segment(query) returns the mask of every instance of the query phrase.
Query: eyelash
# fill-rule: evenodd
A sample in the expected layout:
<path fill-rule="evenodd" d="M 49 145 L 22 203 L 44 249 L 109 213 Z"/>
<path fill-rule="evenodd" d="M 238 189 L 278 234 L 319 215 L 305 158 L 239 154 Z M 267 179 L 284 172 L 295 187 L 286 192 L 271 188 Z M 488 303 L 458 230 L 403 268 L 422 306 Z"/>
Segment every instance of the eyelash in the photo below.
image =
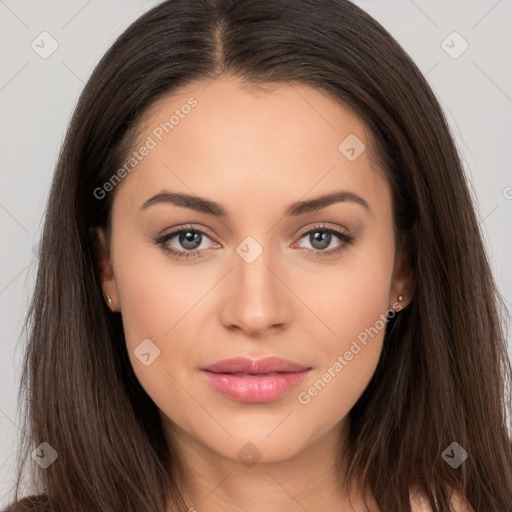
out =
<path fill-rule="evenodd" d="M 181 228 L 154 240 L 154 243 L 160 247 L 164 251 L 169 254 L 174 258 L 179 259 L 187 259 L 199 257 L 206 250 L 182 251 L 178 251 L 169 247 L 167 244 L 168 241 L 181 233 L 191 232 L 203 235 L 210 238 L 206 232 L 198 228 L 183 226 Z M 305 248 L 307 251 L 311 251 L 315 253 L 315 257 L 321 258 L 331 256 L 340 252 L 355 241 L 355 237 L 324 225 L 320 224 L 302 233 L 298 240 L 301 240 L 306 235 L 316 232 L 322 232 L 335 235 L 343 242 L 338 248 L 325 251 Z"/>

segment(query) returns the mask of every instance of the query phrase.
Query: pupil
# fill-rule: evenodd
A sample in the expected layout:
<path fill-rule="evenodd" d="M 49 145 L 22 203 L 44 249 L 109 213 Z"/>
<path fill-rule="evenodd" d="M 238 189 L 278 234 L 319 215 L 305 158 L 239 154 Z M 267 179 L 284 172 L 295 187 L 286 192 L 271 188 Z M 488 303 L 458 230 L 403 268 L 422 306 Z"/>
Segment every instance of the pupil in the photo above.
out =
<path fill-rule="evenodd" d="M 188 249 L 193 249 L 197 248 L 200 244 L 200 239 L 199 241 L 201 234 L 199 233 L 189 232 L 185 232 L 180 235 L 180 242 L 182 246 Z"/>
<path fill-rule="evenodd" d="M 330 233 L 320 232 L 314 232 L 313 234 L 312 232 L 313 238 L 312 243 L 313 247 L 318 248 L 316 249 L 321 249 L 325 248 L 329 246 L 331 234 Z M 320 246 L 315 246 L 313 242 L 320 242 Z M 317 235 L 320 234 L 319 238 Z"/>

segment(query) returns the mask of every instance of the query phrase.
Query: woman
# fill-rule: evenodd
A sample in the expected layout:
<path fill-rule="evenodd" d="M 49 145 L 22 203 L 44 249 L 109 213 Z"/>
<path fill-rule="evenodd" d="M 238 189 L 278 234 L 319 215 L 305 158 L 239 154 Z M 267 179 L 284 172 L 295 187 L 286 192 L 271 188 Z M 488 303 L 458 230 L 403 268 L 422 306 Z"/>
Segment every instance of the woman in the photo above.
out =
<path fill-rule="evenodd" d="M 438 102 L 416 66 L 382 25 L 346 0 L 214 0 L 190 1 L 171 0 L 154 7 L 126 30 L 102 59 L 85 87 L 67 133 L 53 181 L 43 235 L 35 293 L 27 321 L 30 328 L 22 385 L 27 394 L 26 429 L 30 434 L 20 453 L 16 502 L 25 458 L 31 454 L 33 483 L 43 484 L 41 495 L 16 503 L 12 510 L 135 511 L 220 510 L 512 511 L 512 449 L 506 395 L 512 377 L 500 315 L 502 304 L 490 272 L 459 156 Z"/>

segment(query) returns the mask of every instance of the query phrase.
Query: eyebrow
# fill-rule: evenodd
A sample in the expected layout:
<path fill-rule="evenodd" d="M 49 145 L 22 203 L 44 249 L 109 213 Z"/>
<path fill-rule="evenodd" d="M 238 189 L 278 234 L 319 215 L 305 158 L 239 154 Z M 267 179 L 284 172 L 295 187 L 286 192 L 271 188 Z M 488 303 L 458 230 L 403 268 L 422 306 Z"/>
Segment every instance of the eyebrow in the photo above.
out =
<path fill-rule="evenodd" d="M 201 197 L 164 190 L 150 198 L 141 206 L 140 211 L 144 210 L 155 204 L 166 203 L 188 208 L 199 212 L 213 215 L 222 218 L 230 217 L 230 214 L 223 205 L 211 200 Z M 307 200 L 294 202 L 287 206 L 284 213 L 285 216 L 296 216 L 317 211 L 322 209 L 330 205 L 341 202 L 348 202 L 361 205 L 371 213 L 371 210 L 368 204 L 363 198 L 352 192 L 348 191 L 338 191 Z"/>

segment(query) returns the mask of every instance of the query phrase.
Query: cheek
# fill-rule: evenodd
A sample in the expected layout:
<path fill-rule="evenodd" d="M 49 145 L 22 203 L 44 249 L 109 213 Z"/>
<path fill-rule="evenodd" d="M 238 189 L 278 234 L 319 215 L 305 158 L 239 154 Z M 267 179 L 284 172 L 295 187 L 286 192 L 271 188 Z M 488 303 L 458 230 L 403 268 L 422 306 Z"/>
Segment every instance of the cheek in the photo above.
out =
<path fill-rule="evenodd" d="M 321 328 L 325 333 L 325 347 L 329 353 L 342 348 L 366 329 L 374 325 L 381 315 L 386 313 L 389 306 L 394 257 L 394 247 L 392 241 L 377 238 L 375 242 L 347 253 L 346 257 L 336 265 L 323 267 L 319 265 L 314 279 L 305 279 L 301 282 L 299 293 L 327 328 Z"/>
<path fill-rule="evenodd" d="M 331 336 L 318 347 L 322 353 L 314 372 L 298 391 L 297 400 L 311 422 L 324 424 L 325 429 L 331 427 L 348 414 L 368 385 L 375 371 L 381 354 L 386 325 L 385 316 L 386 308 L 383 308 L 383 301 L 373 295 L 367 300 L 361 300 L 357 303 L 352 303 L 349 308 L 339 313 L 337 322 L 331 322 L 336 334 Z"/>
<path fill-rule="evenodd" d="M 172 263 L 161 249 L 139 239 L 137 243 L 130 242 L 134 237 L 123 236 L 119 229 L 119 237 L 114 243 L 116 284 L 120 299 L 120 304 L 127 348 L 132 366 L 139 381 L 146 391 L 156 402 L 168 400 L 171 389 L 173 400 L 181 400 L 183 394 L 179 384 L 186 381 L 195 371 L 191 362 L 197 359 L 198 346 L 190 341 L 201 339 L 197 332 L 201 323 L 197 317 L 201 309 L 203 299 L 209 300 L 211 290 L 218 278 L 212 275 L 213 269 L 206 265 L 200 266 Z M 142 353 L 149 353 L 146 359 L 155 360 L 146 367 L 139 358 Z M 146 347 L 143 352 L 141 347 Z"/>
<path fill-rule="evenodd" d="M 299 403 L 308 409 L 310 416 L 321 415 L 325 421 L 333 423 L 348 413 L 359 398 L 370 381 L 380 358 L 386 326 L 386 315 L 389 305 L 389 299 L 394 257 L 394 246 L 388 241 L 381 239 L 375 245 L 349 259 L 340 268 L 330 272 L 328 281 L 329 287 L 315 293 L 309 292 L 308 298 L 316 304 L 312 309 L 322 312 L 321 319 L 330 329 L 324 329 L 326 335 L 320 338 L 317 347 L 321 355 L 313 375 L 301 388 L 297 398 Z"/>
<path fill-rule="evenodd" d="M 147 242 L 139 242 L 139 244 L 128 247 L 119 246 L 119 254 L 123 255 L 116 264 L 116 283 L 120 298 L 124 328 L 130 336 L 130 342 L 134 343 L 141 339 L 153 337 L 164 341 L 172 336 L 175 325 L 191 310 L 197 302 L 208 290 L 209 280 L 201 279 L 199 273 L 191 266 L 172 265 L 163 251 Z"/>
<path fill-rule="evenodd" d="M 186 315 L 197 301 L 201 294 L 179 269 L 173 271 L 165 262 L 165 257 L 154 258 L 155 249 L 140 250 L 134 247 L 133 250 L 127 251 L 116 269 L 117 286 L 121 304 L 123 325 L 129 358 L 137 379 L 146 392 L 160 409 L 167 410 L 172 403 L 172 410 L 184 411 L 189 403 L 179 384 L 186 381 L 186 369 L 183 362 L 190 359 L 190 347 L 187 341 L 191 336 L 187 331 L 191 324 Z"/>

